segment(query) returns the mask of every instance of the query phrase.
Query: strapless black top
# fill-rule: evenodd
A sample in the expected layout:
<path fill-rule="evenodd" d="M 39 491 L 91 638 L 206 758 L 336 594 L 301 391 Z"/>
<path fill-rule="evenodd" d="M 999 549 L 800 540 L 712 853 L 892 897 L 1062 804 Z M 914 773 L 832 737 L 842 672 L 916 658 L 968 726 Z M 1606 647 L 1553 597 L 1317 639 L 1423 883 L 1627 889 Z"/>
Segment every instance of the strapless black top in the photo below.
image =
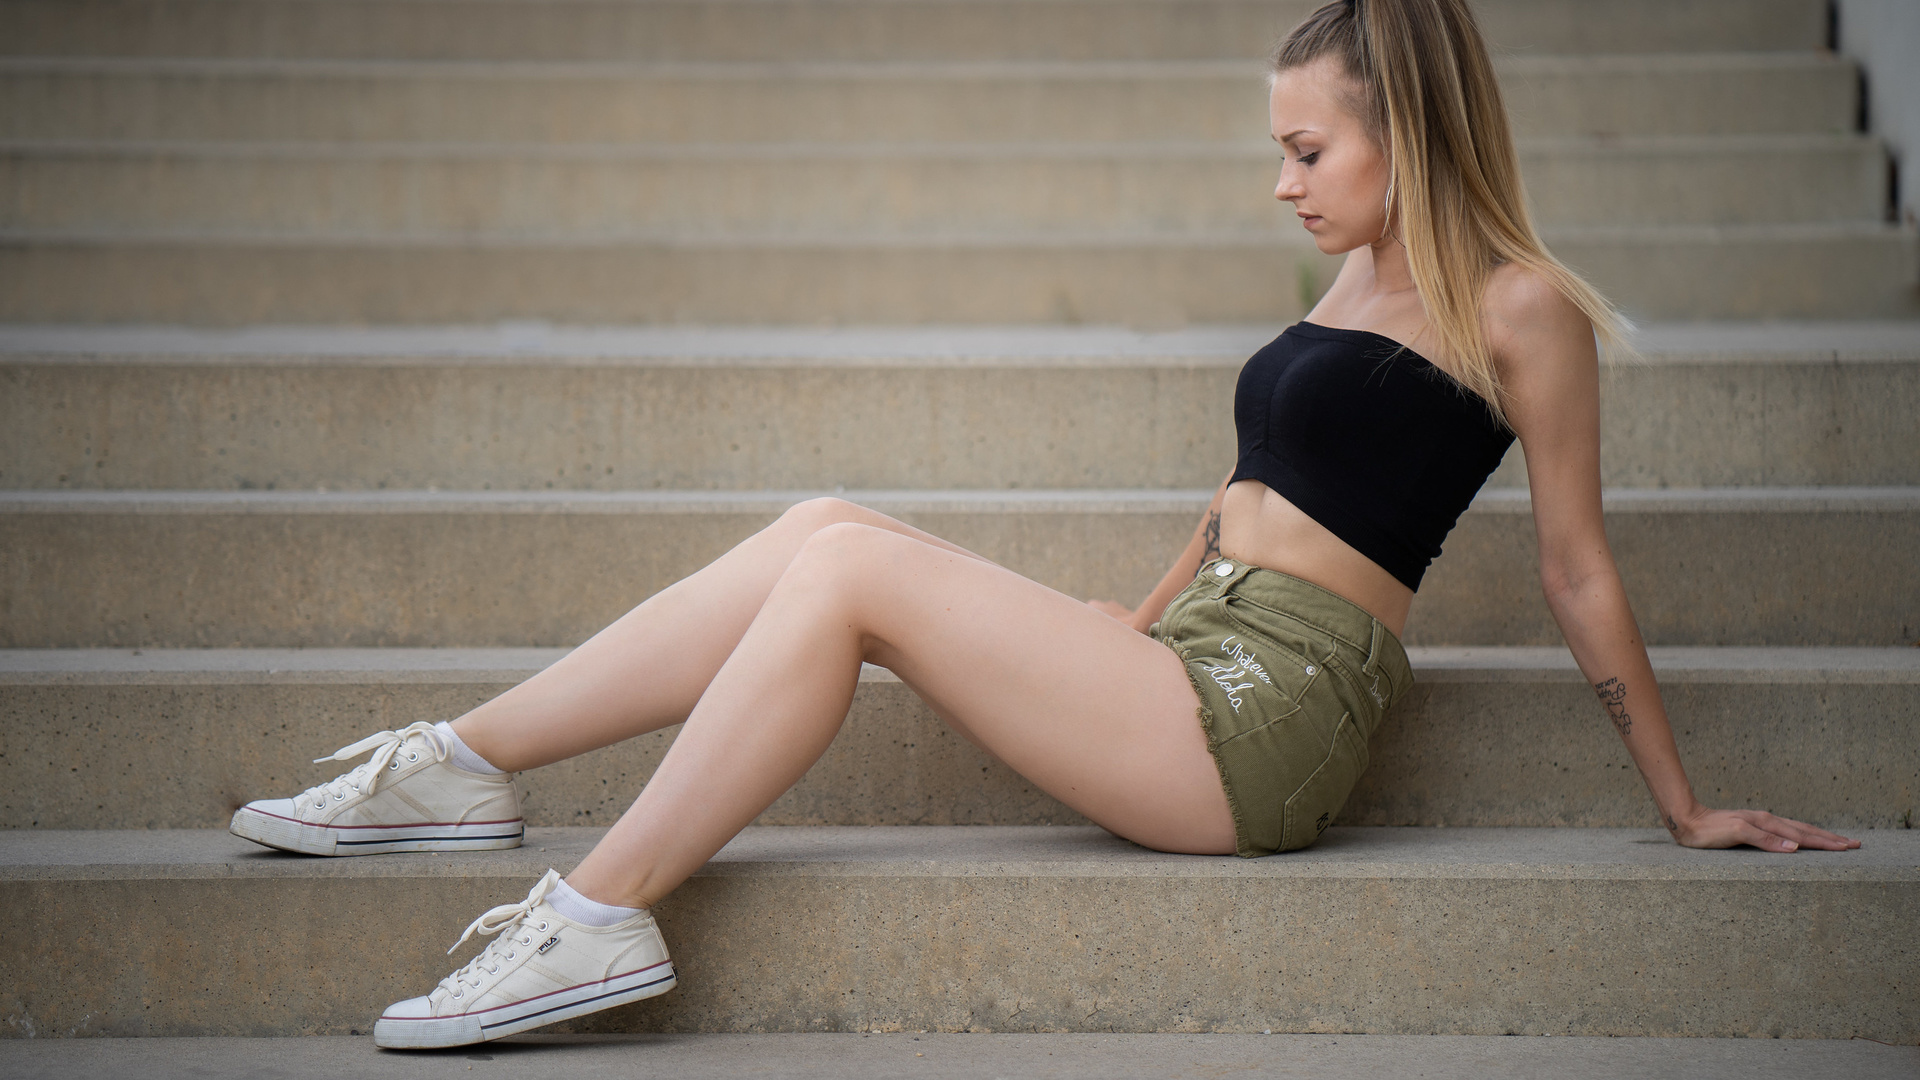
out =
<path fill-rule="evenodd" d="M 1301 322 L 1289 328 L 1249 359 L 1238 379 L 1234 407 L 1239 455 L 1233 479 L 1257 479 L 1414 590 L 1451 529 L 1514 441 L 1514 434 L 1492 416 L 1484 401 L 1413 351 L 1382 335 Z"/>

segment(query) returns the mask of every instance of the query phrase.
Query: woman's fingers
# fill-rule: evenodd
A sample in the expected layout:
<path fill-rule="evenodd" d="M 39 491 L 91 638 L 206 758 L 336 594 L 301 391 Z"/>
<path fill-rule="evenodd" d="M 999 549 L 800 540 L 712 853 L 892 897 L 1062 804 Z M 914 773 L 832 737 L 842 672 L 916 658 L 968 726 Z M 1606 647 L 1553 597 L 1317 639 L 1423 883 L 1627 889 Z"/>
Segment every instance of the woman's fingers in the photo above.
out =
<path fill-rule="evenodd" d="M 1676 834 L 1676 839 L 1684 846 L 1699 848 L 1725 848 L 1748 844 L 1765 847 L 1765 833 L 1739 813 L 1721 810 L 1706 810 L 1686 823 Z"/>
<path fill-rule="evenodd" d="M 1721 848 L 1746 845 L 1773 852 L 1793 852 L 1803 847 L 1824 850 L 1848 850 L 1859 846 L 1859 842 L 1801 822 L 1762 811 L 1743 810 L 1735 811 L 1718 810 L 1707 812 L 1693 821 L 1679 839 L 1687 846 L 1705 848 Z"/>
<path fill-rule="evenodd" d="M 1694 822 L 1690 834 L 1682 838 L 1684 845 L 1702 848 L 1727 848 L 1745 845 L 1776 852 L 1791 852 L 1798 849 L 1798 842 L 1763 827 L 1763 818 L 1771 816 L 1752 811 L 1714 810 L 1704 814 Z"/>
<path fill-rule="evenodd" d="M 1847 850 L 1859 847 L 1859 841 L 1796 820 L 1758 811 L 1759 825 L 1768 831 L 1791 839 L 1803 846 L 1831 850 Z"/>
<path fill-rule="evenodd" d="M 1799 844 L 1794 840 L 1761 827 L 1749 821 L 1742 820 L 1735 834 L 1739 842 L 1765 850 L 1783 852 L 1791 852 L 1798 849 Z"/>

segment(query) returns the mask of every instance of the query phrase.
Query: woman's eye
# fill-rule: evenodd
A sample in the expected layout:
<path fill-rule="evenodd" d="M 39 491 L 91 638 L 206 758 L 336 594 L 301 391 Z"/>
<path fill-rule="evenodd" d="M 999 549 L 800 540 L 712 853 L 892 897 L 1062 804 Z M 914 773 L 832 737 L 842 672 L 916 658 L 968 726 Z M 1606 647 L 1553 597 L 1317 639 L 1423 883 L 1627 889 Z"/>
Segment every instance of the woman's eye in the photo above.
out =
<path fill-rule="evenodd" d="M 1308 165 L 1314 164 L 1319 156 L 1318 151 L 1301 155 L 1297 158 L 1301 164 Z"/>

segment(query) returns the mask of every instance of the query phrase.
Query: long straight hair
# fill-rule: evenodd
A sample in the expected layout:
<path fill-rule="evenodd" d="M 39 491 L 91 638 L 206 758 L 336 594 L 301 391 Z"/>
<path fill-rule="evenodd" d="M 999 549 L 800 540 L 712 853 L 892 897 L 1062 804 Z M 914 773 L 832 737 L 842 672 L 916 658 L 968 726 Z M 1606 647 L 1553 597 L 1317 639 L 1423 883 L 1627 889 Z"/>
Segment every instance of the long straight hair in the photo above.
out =
<path fill-rule="evenodd" d="M 1549 252 L 1531 223 L 1507 114 L 1486 45 L 1465 0 L 1337 0 L 1316 10 L 1276 47 L 1270 59 L 1275 76 L 1328 56 L 1337 57 L 1360 91 L 1356 108 L 1390 161 L 1389 222 L 1406 249 L 1411 275 L 1451 374 L 1505 422 L 1504 393 L 1487 341 L 1480 302 L 1494 268 L 1508 262 L 1530 269 L 1582 310 L 1605 346 L 1623 347 L 1626 323 L 1606 298 Z"/>

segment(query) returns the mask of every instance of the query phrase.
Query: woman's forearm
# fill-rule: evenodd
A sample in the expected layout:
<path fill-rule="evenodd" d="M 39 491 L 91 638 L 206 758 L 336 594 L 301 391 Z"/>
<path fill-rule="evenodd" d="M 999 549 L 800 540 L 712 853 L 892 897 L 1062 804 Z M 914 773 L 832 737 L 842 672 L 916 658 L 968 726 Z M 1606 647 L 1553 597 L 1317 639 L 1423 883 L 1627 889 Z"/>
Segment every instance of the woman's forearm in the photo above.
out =
<path fill-rule="evenodd" d="M 1589 574 L 1548 597 L 1549 606 L 1579 666 L 1640 771 L 1659 810 L 1661 823 L 1672 833 L 1701 809 L 1686 775 L 1643 642 L 1617 573 L 1610 568 Z"/>

